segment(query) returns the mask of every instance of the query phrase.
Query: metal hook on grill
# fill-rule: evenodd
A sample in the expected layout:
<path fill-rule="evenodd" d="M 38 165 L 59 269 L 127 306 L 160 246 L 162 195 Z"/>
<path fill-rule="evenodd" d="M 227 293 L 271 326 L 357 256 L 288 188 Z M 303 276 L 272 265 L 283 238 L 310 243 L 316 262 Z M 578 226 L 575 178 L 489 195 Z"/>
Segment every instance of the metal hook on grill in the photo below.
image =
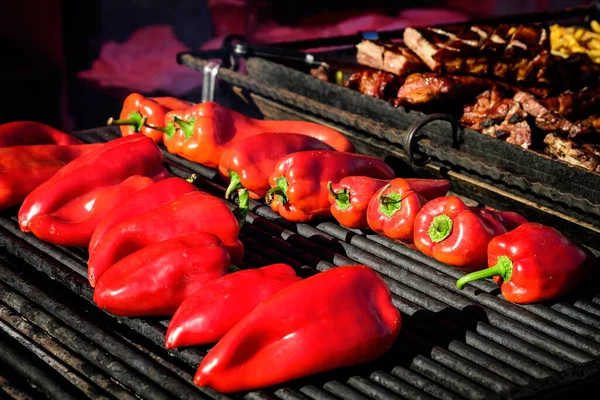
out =
<path fill-rule="evenodd" d="M 202 95 L 201 102 L 210 102 L 214 101 L 214 97 L 216 77 L 218 73 L 220 67 L 218 63 L 213 62 L 209 62 L 203 69 L 203 78 Z"/>
<path fill-rule="evenodd" d="M 405 144 L 405 150 L 411 163 L 416 166 L 422 166 L 426 164 L 430 161 L 430 157 L 420 152 L 417 145 L 420 138 L 417 135 L 420 129 L 431 122 L 438 120 L 446 121 L 451 124 L 452 132 L 452 138 L 453 142 L 452 147 L 456 147 L 459 143 L 459 139 L 458 135 L 459 131 L 457 122 L 452 116 L 445 114 L 432 114 L 412 124 L 406 131 Z"/>

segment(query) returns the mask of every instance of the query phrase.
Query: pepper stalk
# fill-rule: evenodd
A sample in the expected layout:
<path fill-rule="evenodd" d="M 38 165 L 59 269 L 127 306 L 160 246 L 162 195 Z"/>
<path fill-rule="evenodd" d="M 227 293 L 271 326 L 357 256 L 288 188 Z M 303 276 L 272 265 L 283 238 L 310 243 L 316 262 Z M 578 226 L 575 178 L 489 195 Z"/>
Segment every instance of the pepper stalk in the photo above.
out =
<path fill-rule="evenodd" d="M 511 260 L 506 256 L 499 256 L 497 264 L 492 267 L 483 270 L 470 273 L 457 280 L 456 287 L 460 290 L 462 290 L 465 284 L 477 280 L 495 276 L 499 276 L 504 282 L 510 281 L 512 275 L 513 269 L 513 264 Z"/>
<path fill-rule="evenodd" d="M 327 182 L 327 188 L 330 194 L 334 197 L 339 209 L 341 210 L 345 210 L 350 207 L 351 203 L 350 202 L 350 195 L 348 190 L 344 188 L 337 192 L 333 191 L 332 185 L 332 181 Z"/>
<path fill-rule="evenodd" d="M 135 112 L 130 113 L 127 119 L 113 119 L 112 117 L 107 120 L 107 125 L 112 126 L 112 125 L 121 126 L 132 126 L 137 134 L 142 128 L 146 126 L 147 117 L 141 115 L 141 113 L 137 111 L 133 111 Z"/>

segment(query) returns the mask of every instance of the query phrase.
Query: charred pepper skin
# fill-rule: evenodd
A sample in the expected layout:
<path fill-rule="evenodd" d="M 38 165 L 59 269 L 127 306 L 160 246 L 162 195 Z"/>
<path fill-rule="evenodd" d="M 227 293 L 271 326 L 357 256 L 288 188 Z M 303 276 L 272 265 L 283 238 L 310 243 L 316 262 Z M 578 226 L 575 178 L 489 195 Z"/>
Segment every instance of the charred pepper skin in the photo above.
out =
<path fill-rule="evenodd" d="M 107 270 L 98 281 L 94 291 L 94 300 L 97 306 L 111 313 L 122 316 L 171 316 L 185 299 L 207 283 L 226 274 L 230 263 L 230 255 L 220 239 L 212 234 L 194 232 L 150 245 L 135 252 L 122 259 Z"/>
<path fill-rule="evenodd" d="M 256 120 L 219 105 L 213 102 L 205 102 L 193 106 L 188 109 L 170 112 L 166 115 L 163 142 L 170 153 L 179 155 L 187 159 L 212 168 L 218 167 L 222 153 L 230 146 L 236 142 L 261 133 L 271 132 L 294 133 L 307 135 L 320 140 L 341 151 L 355 151 L 352 143 L 342 134 L 330 128 L 314 123 L 303 121 L 286 121 Z"/>
<path fill-rule="evenodd" d="M 218 198 L 202 192 L 191 192 L 184 194 L 177 199 L 145 212 L 127 219 L 110 230 L 99 242 L 90 256 L 88 263 L 88 279 L 92 288 L 105 271 L 124 257 L 152 244 L 193 232 L 201 232 L 213 234 L 221 239 L 230 254 L 232 263 L 237 266 L 243 257 L 244 246 L 238 238 L 240 226 L 238 221 L 225 202 Z"/>
<path fill-rule="evenodd" d="M 286 264 L 273 264 L 261 268 L 238 271 L 209 282 L 201 287 L 193 294 L 184 300 L 171 319 L 166 335 L 165 347 L 169 349 L 174 348 L 212 343 L 220 339 L 238 322 L 260 304 L 287 287 L 300 281 L 300 277 L 296 276 L 293 268 Z"/>
<path fill-rule="evenodd" d="M 17 146 L 40 145 L 78 145 L 84 143 L 75 137 L 48 125 L 33 121 L 15 121 L 0 125 L 0 148 Z"/>
<path fill-rule="evenodd" d="M 455 196 L 446 196 L 429 201 L 417 214 L 414 230 L 415 246 L 423 253 L 434 258 L 439 261 L 467 271 L 472 271 L 483 268 L 487 262 L 487 246 L 491 239 L 506 232 L 520 221 L 527 222 L 524 218 L 517 213 L 497 211 L 489 208 L 471 208 L 465 205 L 461 199 Z"/>
<path fill-rule="evenodd" d="M 165 118 L 167 113 L 171 111 L 189 108 L 193 103 L 173 97 L 146 97 L 138 93 L 132 93 L 125 98 L 120 116 L 118 120 L 110 118 L 107 123 L 109 125 L 115 125 L 119 126 L 122 136 L 132 135 L 136 133 L 140 133 L 152 139 L 157 143 L 162 143 L 163 133 L 153 127 L 163 128 L 165 125 Z"/>
<path fill-rule="evenodd" d="M 391 301 L 390 293 L 384 281 L 370 268 L 363 266 L 341 266 L 318 274 L 287 287 L 259 305 L 238 323 L 209 351 L 196 372 L 195 383 L 226 393 L 257 389 L 333 369 L 367 362 L 379 357 L 389 350 L 399 333 L 401 326 L 401 315 Z"/>
<path fill-rule="evenodd" d="M 29 194 L 39 186 L 51 178 L 66 165 L 77 158 L 81 157 L 99 148 L 103 144 L 91 144 L 87 145 L 47 145 L 19 146 L 0 148 L 0 210 L 21 204 Z"/>
<path fill-rule="evenodd" d="M 317 218 L 331 216 L 331 209 L 329 200 L 328 181 L 337 182 L 347 176 L 359 175 L 382 179 L 394 179 L 394 170 L 381 159 L 360 154 L 331 151 L 316 150 L 293 153 L 280 159 L 269 179 L 271 188 L 267 194 L 266 200 L 274 211 L 289 221 L 302 222 Z"/>
<path fill-rule="evenodd" d="M 198 191 L 198 188 L 184 179 L 176 177 L 171 177 L 152 184 L 146 188 L 141 190 L 134 195 L 122 202 L 115 208 L 102 218 L 95 229 L 89 243 L 88 252 L 91 254 L 101 239 L 114 227 L 127 219 L 156 208 L 164 204 L 175 200 L 185 193 Z"/>
<path fill-rule="evenodd" d="M 40 215 L 31 219 L 29 228 L 34 235 L 44 241 L 55 244 L 70 247 L 87 247 L 92 235 L 99 222 L 112 210 L 128 199 L 137 192 L 153 184 L 154 180 L 148 177 L 135 175 L 116 185 L 98 188 L 71 201 L 52 213 Z"/>
<path fill-rule="evenodd" d="M 102 145 L 98 148 L 82 157 L 76 159 L 65 166 L 53 176 L 30 193 L 25 199 L 18 213 L 19 224 L 22 231 L 29 232 L 29 224 L 34 217 L 54 212 L 70 201 L 99 187 L 115 185 L 134 175 L 154 177 L 169 175 L 161 165 L 164 159 L 161 151 L 152 140 L 139 134 L 113 140 Z"/>
<path fill-rule="evenodd" d="M 475 280 L 488 277 L 492 277 L 500 285 L 502 293 L 506 300 L 514 303 L 525 304 L 541 302 L 554 299 L 568 293 L 574 289 L 593 273 L 597 267 L 597 259 L 590 251 L 572 241 L 556 229 L 537 223 L 526 223 L 511 231 L 496 237 L 491 240 L 488 246 L 488 268 L 465 275 L 457 281 L 457 288 L 462 289 L 464 285 Z"/>

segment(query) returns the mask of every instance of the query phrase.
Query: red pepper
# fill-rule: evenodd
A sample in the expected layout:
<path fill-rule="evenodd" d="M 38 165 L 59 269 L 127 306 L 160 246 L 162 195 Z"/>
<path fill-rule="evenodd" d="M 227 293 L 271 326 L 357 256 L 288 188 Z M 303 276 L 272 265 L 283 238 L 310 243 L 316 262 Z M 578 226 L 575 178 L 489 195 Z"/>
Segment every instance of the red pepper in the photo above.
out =
<path fill-rule="evenodd" d="M 340 224 L 349 228 L 360 229 L 365 229 L 369 227 L 367 219 L 367 209 L 370 201 L 377 191 L 390 182 L 390 180 L 384 180 L 360 176 L 350 176 L 342 179 L 339 183 L 335 184 L 331 181 L 328 185 L 329 193 L 329 201 L 331 205 L 331 213 Z M 421 179 L 405 179 L 410 183 L 414 190 L 428 200 L 445 195 L 449 188 L 449 181 L 445 180 Z"/>
<path fill-rule="evenodd" d="M 113 209 L 120 206 L 122 202 L 128 199 L 137 192 L 155 183 L 151 178 L 135 175 L 116 185 L 97 188 L 67 203 L 52 213 L 39 215 L 31 219 L 29 226 L 30 231 L 41 240 L 58 245 L 76 247 L 83 247 L 88 246 L 91 237 L 98 223 Z"/>
<path fill-rule="evenodd" d="M 161 165 L 163 161 L 163 153 L 151 139 L 139 134 L 117 139 L 104 144 L 92 152 L 69 163 L 48 180 L 31 192 L 24 201 L 18 213 L 19 224 L 22 231 L 29 232 L 29 224 L 32 218 L 54 212 L 70 201 L 100 187 L 115 185 L 134 175 L 167 177 L 167 173 Z"/>
<path fill-rule="evenodd" d="M 37 145 L 49 145 L 53 144 L 60 145 L 72 145 L 83 144 L 80 140 L 70 135 L 48 125 L 42 123 L 31 121 L 16 121 L 0 125 L 0 148 L 16 146 Z"/>
<path fill-rule="evenodd" d="M 109 125 L 119 125 L 123 136 L 131 135 L 137 133 L 141 133 L 158 143 L 162 143 L 163 133 L 152 127 L 165 127 L 165 115 L 170 111 L 189 108 L 193 103 L 172 97 L 160 97 L 148 98 L 138 93 L 131 93 L 124 101 L 122 110 L 120 114 L 120 119 L 116 120 L 110 118 L 107 123 Z"/>
<path fill-rule="evenodd" d="M 334 150 L 333 148 L 320 140 L 306 135 L 289 133 L 262 133 L 234 143 L 222 154 L 219 165 L 219 173 L 230 182 L 225 195 L 228 199 L 232 193 L 237 190 L 240 198 L 240 204 L 247 204 L 247 198 L 262 199 L 270 189 L 269 178 L 277 162 L 284 156 L 298 151 L 317 150 Z"/>
<path fill-rule="evenodd" d="M 127 200 L 122 202 L 101 219 L 94 231 L 89 243 L 88 252 L 92 253 L 100 240 L 115 226 L 129 218 L 136 216 L 160 206 L 164 204 L 175 200 L 185 193 L 199 191 L 195 186 L 182 178 L 173 177 L 159 181 L 140 191 Z"/>
<path fill-rule="evenodd" d="M 271 208 L 287 220 L 298 222 L 331 215 L 328 186 L 329 181 L 337 182 L 347 176 L 358 175 L 384 179 L 392 179 L 395 175 L 393 169 L 382 160 L 364 155 L 333 151 L 316 150 L 292 153 L 279 160 L 269 180 L 271 187 L 266 197 L 266 201 L 271 204 Z"/>
<path fill-rule="evenodd" d="M 367 219 L 369 227 L 374 231 L 392 239 L 404 241 L 409 243 L 413 241 L 414 225 L 417 214 L 420 210 L 427 202 L 425 198 L 413 189 L 412 185 L 405 179 L 401 178 L 396 178 L 378 191 L 370 200 L 367 211 Z"/>
<path fill-rule="evenodd" d="M 370 268 L 363 266 L 346 266 L 332 269 L 313 276 L 282 290 L 258 306 L 236 325 L 211 349 L 198 368 L 195 379 L 197 385 L 210 387 L 220 392 L 233 392 L 269 386 L 336 368 L 350 366 L 370 361 L 383 355 L 393 344 L 401 328 L 401 315 L 392 303 L 390 293 L 384 281 Z"/>
<path fill-rule="evenodd" d="M 288 121 L 256 120 L 219 105 L 213 102 L 205 102 L 193 106 L 185 110 L 172 111 L 167 114 L 165 120 L 167 127 L 160 130 L 165 132 L 163 139 L 165 145 L 170 153 L 179 155 L 185 158 L 212 168 L 217 168 L 222 154 L 231 145 L 236 142 L 261 133 L 271 132 L 296 133 L 307 135 L 319 139 L 339 151 L 353 151 L 353 145 L 344 135 L 330 128 L 314 123 L 303 121 Z"/>
<path fill-rule="evenodd" d="M 213 234 L 221 239 L 231 256 L 232 263 L 238 265 L 243 256 L 243 246 L 238 237 L 240 227 L 237 219 L 223 200 L 202 192 L 190 192 L 182 195 L 177 199 L 145 212 L 127 219 L 117 225 L 104 235 L 90 255 L 88 263 L 88 278 L 92 288 L 105 271 L 124 257 L 152 244 L 193 232 L 203 232 Z"/>
<path fill-rule="evenodd" d="M 492 238 L 505 233 L 520 219 L 522 223 L 528 222 L 517 213 L 496 211 L 488 208 L 467 207 L 457 196 L 447 196 L 435 199 L 427 203 L 417 214 L 414 229 L 414 238 L 417 249 L 441 262 L 466 270 L 474 270 L 479 269 L 486 265 L 488 244 Z M 509 221 L 508 226 L 503 225 L 505 221 Z"/>
<path fill-rule="evenodd" d="M 184 300 L 171 319 L 166 335 L 165 348 L 173 348 L 205 344 L 216 342 L 220 339 L 239 321 L 261 303 L 268 299 L 281 290 L 301 280 L 295 273 L 294 269 L 286 264 L 275 264 L 256 269 L 246 270 L 235 272 L 210 282 L 198 289 L 196 293 Z"/>
<path fill-rule="evenodd" d="M 457 288 L 462 289 L 464 285 L 475 280 L 493 276 L 495 281 L 500 285 L 503 296 L 510 302 L 523 304 L 539 302 L 549 300 L 565 294 L 573 290 L 595 271 L 597 260 L 590 251 L 572 241 L 555 229 L 538 223 L 526 223 L 513 230 L 491 240 L 488 246 L 488 268 L 465 275 L 457 281 Z"/>
<path fill-rule="evenodd" d="M 60 145 L 40 145 L 0 148 L 0 209 L 18 205 L 36 188 L 56 174 L 62 168 L 75 159 L 98 149 L 102 144 L 66 146 Z"/>
<path fill-rule="evenodd" d="M 212 234 L 194 232 L 166 240 L 141 249 L 125 257 L 108 269 L 98 281 L 94 291 L 94 300 L 98 307 L 117 315 L 126 316 L 171 316 L 186 298 L 196 292 L 204 285 L 226 274 L 230 263 L 230 255 L 220 239 Z"/>

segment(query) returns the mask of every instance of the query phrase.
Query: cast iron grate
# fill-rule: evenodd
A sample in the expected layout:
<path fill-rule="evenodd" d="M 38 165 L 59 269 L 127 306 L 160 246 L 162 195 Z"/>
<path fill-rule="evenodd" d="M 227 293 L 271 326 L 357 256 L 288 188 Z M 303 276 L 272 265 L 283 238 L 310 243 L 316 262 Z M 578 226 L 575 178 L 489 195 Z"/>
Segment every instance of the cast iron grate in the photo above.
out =
<path fill-rule="evenodd" d="M 403 329 L 394 347 L 383 357 L 368 364 L 337 370 L 262 390 L 225 396 L 193 385 L 191 377 L 209 346 L 167 352 L 162 346 L 168 321 L 157 318 L 122 318 L 111 316 L 95 307 L 86 277 L 86 252 L 82 249 L 69 249 L 47 244 L 19 230 L 14 209 L 0 213 L 0 300 L 0 381 L 5 395 L 15 398 L 147 398 L 156 399 L 231 398 L 295 400 L 300 399 L 462 399 L 525 398 L 558 392 L 572 384 L 591 382 L 600 373 L 600 294 L 592 288 L 584 288 L 575 295 L 544 305 L 515 306 L 502 299 L 493 281 L 480 281 L 461 292 L 454 289 L 455 280 L 460 274 L 451 268 L 428 258 L 410 248 L 377 235 L 346 229 L 330 221 L 307 224 L 293 224 L 279 218 L 264 204 L 254 202 L 241 236 L 248 252 L 241 268 L 251 268 L 275 262 L 288 262 L 305 276 L 339 265 L 363 263 L 381 273 L 390 288 L 394 303 L 403 314 Z M 174 175 L 187 178 L 196 173 L 195 183 L 203 190 L 222 197 L 225 189 L 216 177 L 216 172 L 166 153 L 167 163 Z M 89 143 L 110 140 L 118 136 L 114 129 L 105 128 L 77 133 Z"/>

